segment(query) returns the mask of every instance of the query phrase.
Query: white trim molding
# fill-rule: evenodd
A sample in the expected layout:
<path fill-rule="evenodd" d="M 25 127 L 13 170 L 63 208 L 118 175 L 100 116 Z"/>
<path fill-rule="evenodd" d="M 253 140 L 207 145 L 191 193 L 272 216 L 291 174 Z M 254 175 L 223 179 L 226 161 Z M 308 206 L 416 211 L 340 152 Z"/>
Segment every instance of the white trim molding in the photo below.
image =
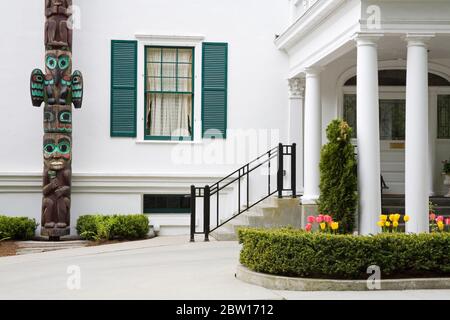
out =
<path fill-rule="evenodd" d="M 159 194 L 167 194 L 190 193 L 190 185 L 202 186 L 213 183 L 225 176 L 225 173 L 197 174 L 173 173 L 168 174 L 134 173 L 121 174 L 101 173 L 92 174 L 84 173 L 74 173 L 72 179 L 72 193 L 94 193 L 109 194 L 113 193 L 128 194 L 144 194 L 148 193 Z M 0 173 L 0 193 L 42 193 L 42 173 L 38 172 L 30 172 L 28 173 Z M 227 180 L 231 181 L 232 177 Z"/>
<path fill-rule="evenodd" d="M 287 50 L 295 44 L 298 40 L 300 38 L 305 35 L 311 30 L 321 23 L 330 14 L 346 0 L 335 0 L 333 1 L 317 1 L 310 7 L 290 26 L 275 40 L 275 44 L 278 49 L 283 50 Z"/>

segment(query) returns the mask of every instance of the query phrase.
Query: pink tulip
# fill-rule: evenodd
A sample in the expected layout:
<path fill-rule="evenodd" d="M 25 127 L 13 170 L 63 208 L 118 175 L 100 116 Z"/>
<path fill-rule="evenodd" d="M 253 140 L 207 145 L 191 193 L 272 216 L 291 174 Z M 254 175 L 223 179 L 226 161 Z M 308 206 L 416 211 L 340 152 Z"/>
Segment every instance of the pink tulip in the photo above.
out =
<path fill-rule="evenodd" d="M 443 216 L 439 216 L 436 218 L 436 222 L 443 222 L 444 221 L 444 217 Z"/>
<path fill-rule="evenodd" d="M 309 232 L 310 232 L 312 228 L 312 224 L 310 223 L 308 223 L 305 228 L 306 231 Z"/>
<path fill-rule="evenodd" d="M 434 213 L 430 213 L 429 217 L 430 221 L 434 221 L 436 219 L 436 215 Z"/>
<path fill-rule="evenodd" d="M 450 225 L 450 218 L 446 218 L 445 220 L 445 224 L 448 225 Z"/>
<path fill-rule="evenodd" d="M 331 223 L 332 221 L 332 217 L 328 215 L 325 215 L 324 217 L 324 221 L 327 223 Z"/>
<path fill-rule="evenodd" d="M 316 219 L 314 216 L 308 216 L 307 219 L 308 223 L 313 224 L 311 223 L 315 223 Z"/>
<path fill-rule="evenodd" d="M 324 221 L 324 217 L 321 213 L 318 217 L 317 215 L 316 222 L 318 223 L 322 223 Z"/>

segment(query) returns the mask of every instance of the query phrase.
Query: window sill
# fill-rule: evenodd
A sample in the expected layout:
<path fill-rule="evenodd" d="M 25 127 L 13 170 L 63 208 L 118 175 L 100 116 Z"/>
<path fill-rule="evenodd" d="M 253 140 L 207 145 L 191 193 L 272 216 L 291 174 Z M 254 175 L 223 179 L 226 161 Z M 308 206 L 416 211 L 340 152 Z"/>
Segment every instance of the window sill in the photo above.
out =
<path fill-rule="evenodd" d="M 202 141 L 189 141 L 191 140 L 185 141 L 181 141 L 163 140 L 144 140 L 140 139 L 142 140 L 136 140 L 136 144 L 170 144 L 168 145 L 182 144 L 186 145 L 187 144 L 201 144 L 204 142 Z"/>

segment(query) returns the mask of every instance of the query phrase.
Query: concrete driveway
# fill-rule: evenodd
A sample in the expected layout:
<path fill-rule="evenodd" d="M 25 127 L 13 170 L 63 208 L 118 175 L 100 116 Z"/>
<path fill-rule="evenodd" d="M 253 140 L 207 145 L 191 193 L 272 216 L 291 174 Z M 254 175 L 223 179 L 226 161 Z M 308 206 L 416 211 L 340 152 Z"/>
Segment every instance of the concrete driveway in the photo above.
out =
<path fill-rule="evenodd" d="M 205 242 L 187 243 L 187 237 L 159 237 L 149 240 L 28 255 L 0 258 L 0 299 L 178 299 L 184 300 L 189 299 L 199 300 L 220 299 L 347 299 L 450 299 L 450 290 L 354 292 L 298 292 L 274 291 L 241 282 L 234 277 L 240 248 L 237 242 Z"/>

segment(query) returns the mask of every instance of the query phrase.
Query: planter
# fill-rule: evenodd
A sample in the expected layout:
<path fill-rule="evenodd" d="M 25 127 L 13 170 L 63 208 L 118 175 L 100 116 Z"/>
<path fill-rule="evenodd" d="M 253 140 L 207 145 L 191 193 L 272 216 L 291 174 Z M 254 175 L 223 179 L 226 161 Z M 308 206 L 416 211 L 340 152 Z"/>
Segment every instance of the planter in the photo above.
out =
<path fill-rule="evenodd" d="M 345 280 L 323 279 L 300 278 L 294 277 L 278 276 L 255 272 L 241 265 L 237 266 L 236 278 L 244 282 L 266 288 L 272 290 L 297 291 L 370 291 L 368 284 L 368 280 Z M 450 278 L 412 278 L 410 279 L 393 279 L 379 280 L 379 290 L 409 290 L 450 289 Z"/>
<path fill-rule="evenodd" d="M 445 185 L 449 188 L 448 193 L 443 197 L 449 197 L 450 199 L 450 174 L 444 174 L 444 185 Z"/>

